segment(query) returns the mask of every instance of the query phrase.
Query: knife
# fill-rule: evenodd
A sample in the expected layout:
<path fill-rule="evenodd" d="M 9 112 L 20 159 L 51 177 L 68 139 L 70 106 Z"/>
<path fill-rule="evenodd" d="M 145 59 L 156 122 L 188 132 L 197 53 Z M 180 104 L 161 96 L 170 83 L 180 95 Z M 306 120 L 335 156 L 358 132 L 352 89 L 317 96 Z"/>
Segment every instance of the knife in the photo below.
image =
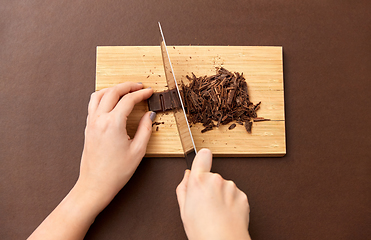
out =
<path fill-rule="evenodd" d="M 184 154 L 188 169 L 190 169 L 194 158 L 197 153 L 196 147 L 193 138 L 189 125 L 184 106 L 183 102 L 173 69 L 168 52 L 164 36 L 160 22 L 158 22 L 159 27 L 162 39 L 161 44 L 161 48 L 163 64 L 165 72 L 166 79 L 168 86 L 170 92 L 173 92 L 172 97 L 174 97 L 176 101 L 180 102 L 180 107 L 174 110 L 174 115 Z"/>

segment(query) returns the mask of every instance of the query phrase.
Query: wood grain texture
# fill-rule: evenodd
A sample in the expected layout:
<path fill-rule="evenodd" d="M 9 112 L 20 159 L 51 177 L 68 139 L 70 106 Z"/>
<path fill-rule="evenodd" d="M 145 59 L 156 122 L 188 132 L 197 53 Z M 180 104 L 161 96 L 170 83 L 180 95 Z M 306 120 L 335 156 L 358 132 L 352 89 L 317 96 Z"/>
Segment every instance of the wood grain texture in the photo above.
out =
<path fill-rule="evenodd" d="M 250 99 L 253 103 L 262 102 L 261 107 L 258 111 L 258 116 L 271 119 L 271 121 L 259 122 L 254 122 L 251 135 L 247 133 L 243 126 L 239 125 L 232 130 L 228 130 L 229 124 L 205 133 L 199 132 L 203 128 L 201 124 L 193 125 L 191 129 L 197 149 L 210 148 L 215 156 L 266 156 L 282 156 L 286 154 L 283 76 L 282 47 L 224 46 L 169 46 L 168 49 L 177 81 L 189 82 L 185 76 L 193 72 L 196 76 L 205 75 L 212 75 L 216 73 L 216 67 L 222 66 L 233 72 L 243 72 L 248 84 Z M 145 87 L 150 87 L 157 91 L 162 91 L 167 89 L 160 46 L 105 46 L 97 47 L 96 78 L 96 90 L 107 88 L 126 81 L 142 82 Z M 175 156 L 182 157 L 183 153 L 174 117 L 172 112 L 158 114 L 155 121 L 165 123 L 153 127 L 153 133 L 147 148 L 146 156 L 151 157 Z M 146 102 L 142 102 L 135 107 L 128 120 L 128 134 L 133 138 L 140 118 L 148 109 Z"/>

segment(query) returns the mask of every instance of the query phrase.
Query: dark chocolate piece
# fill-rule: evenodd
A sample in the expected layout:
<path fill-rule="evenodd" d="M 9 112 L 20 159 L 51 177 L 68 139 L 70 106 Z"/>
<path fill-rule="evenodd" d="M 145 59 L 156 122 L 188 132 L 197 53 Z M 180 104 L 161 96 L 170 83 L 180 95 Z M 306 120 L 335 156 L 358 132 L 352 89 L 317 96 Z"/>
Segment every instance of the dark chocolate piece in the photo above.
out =
<path fill-rule="evenodd" d="M 151 97 L 147 100 L 149 109 L 150 111 L 159 112 L 163 112 L 169 110 L 176 109 L 181 107 L 179 98 L 176 89 L 172 89 L 174 90 L 170 90 L 162 92 L 157 92 L 153 93 Z"/>

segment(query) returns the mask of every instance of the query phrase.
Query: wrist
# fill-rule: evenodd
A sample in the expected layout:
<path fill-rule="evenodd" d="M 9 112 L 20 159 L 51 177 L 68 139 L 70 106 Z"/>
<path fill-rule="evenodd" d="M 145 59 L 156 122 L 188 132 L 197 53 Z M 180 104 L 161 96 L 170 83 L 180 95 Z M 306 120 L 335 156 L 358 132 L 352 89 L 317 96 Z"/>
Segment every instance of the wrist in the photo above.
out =
<path fill-rule="evenodd" d="M 241 231 L 240 230 L 234 231 L 213 231 L 212 233 L 204 232 L 206 231 L 195 233 L 197 232 L 190 233 L 186 228 L 186 233 L 189 240 L 206 240 L 210 239 L 219 240 L 232 240 L 236 239 L 245 240 L 251 240 L 251 238 L 249 232 L 245 230 Z"/>
<path fill-rule="evenodd" d="M 85 224 L 91 224 L 95 219 L 98 214 L 107 206 L 109 202 L 106 204 L 99 195 L 95 192 L 87 188 L 78 180 L 75 185 L 68 194 L 62 202 L 63 206 L 67 209 L 69 209 L 70 214 L 75 215 L 76 218 L 86 222 Z"/>

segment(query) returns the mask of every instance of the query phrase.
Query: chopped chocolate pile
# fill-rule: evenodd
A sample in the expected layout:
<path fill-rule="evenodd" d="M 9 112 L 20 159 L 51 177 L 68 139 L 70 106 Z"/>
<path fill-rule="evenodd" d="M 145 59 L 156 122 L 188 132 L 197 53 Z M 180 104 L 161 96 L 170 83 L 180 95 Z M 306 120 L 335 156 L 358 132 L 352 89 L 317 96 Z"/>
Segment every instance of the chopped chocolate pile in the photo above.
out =
<path fill-rule="evenodd" d="M 202 123 L 205 128 L 201 132 L 205 132 L 211 130 L 215 127 L 219 127 L 220 124 L 225 125 L 235 120 L 239 124 L 244 124 L 247 132 L 251 133 L 252 123 L 257 117 L 256 111 L 260 108 L 261 101 L 255 105 L 249 101 L 248 89 L 247 84 L 243 75 L 237 72 L 233 73 L 223 68 L 217 68 L 217 75 L 196 77 L 193 73 L 191 77 L 187 75 L 187 79 L 191 82 L 187 86 L 183 82 L 181 86 L 182 99 L 184 100 L 185 108 L 190 123 Z M 233 124 L 228 128 L 231 130 L 237 125 Z M 262 121 L 263 117 L 258 120 Z"/>

